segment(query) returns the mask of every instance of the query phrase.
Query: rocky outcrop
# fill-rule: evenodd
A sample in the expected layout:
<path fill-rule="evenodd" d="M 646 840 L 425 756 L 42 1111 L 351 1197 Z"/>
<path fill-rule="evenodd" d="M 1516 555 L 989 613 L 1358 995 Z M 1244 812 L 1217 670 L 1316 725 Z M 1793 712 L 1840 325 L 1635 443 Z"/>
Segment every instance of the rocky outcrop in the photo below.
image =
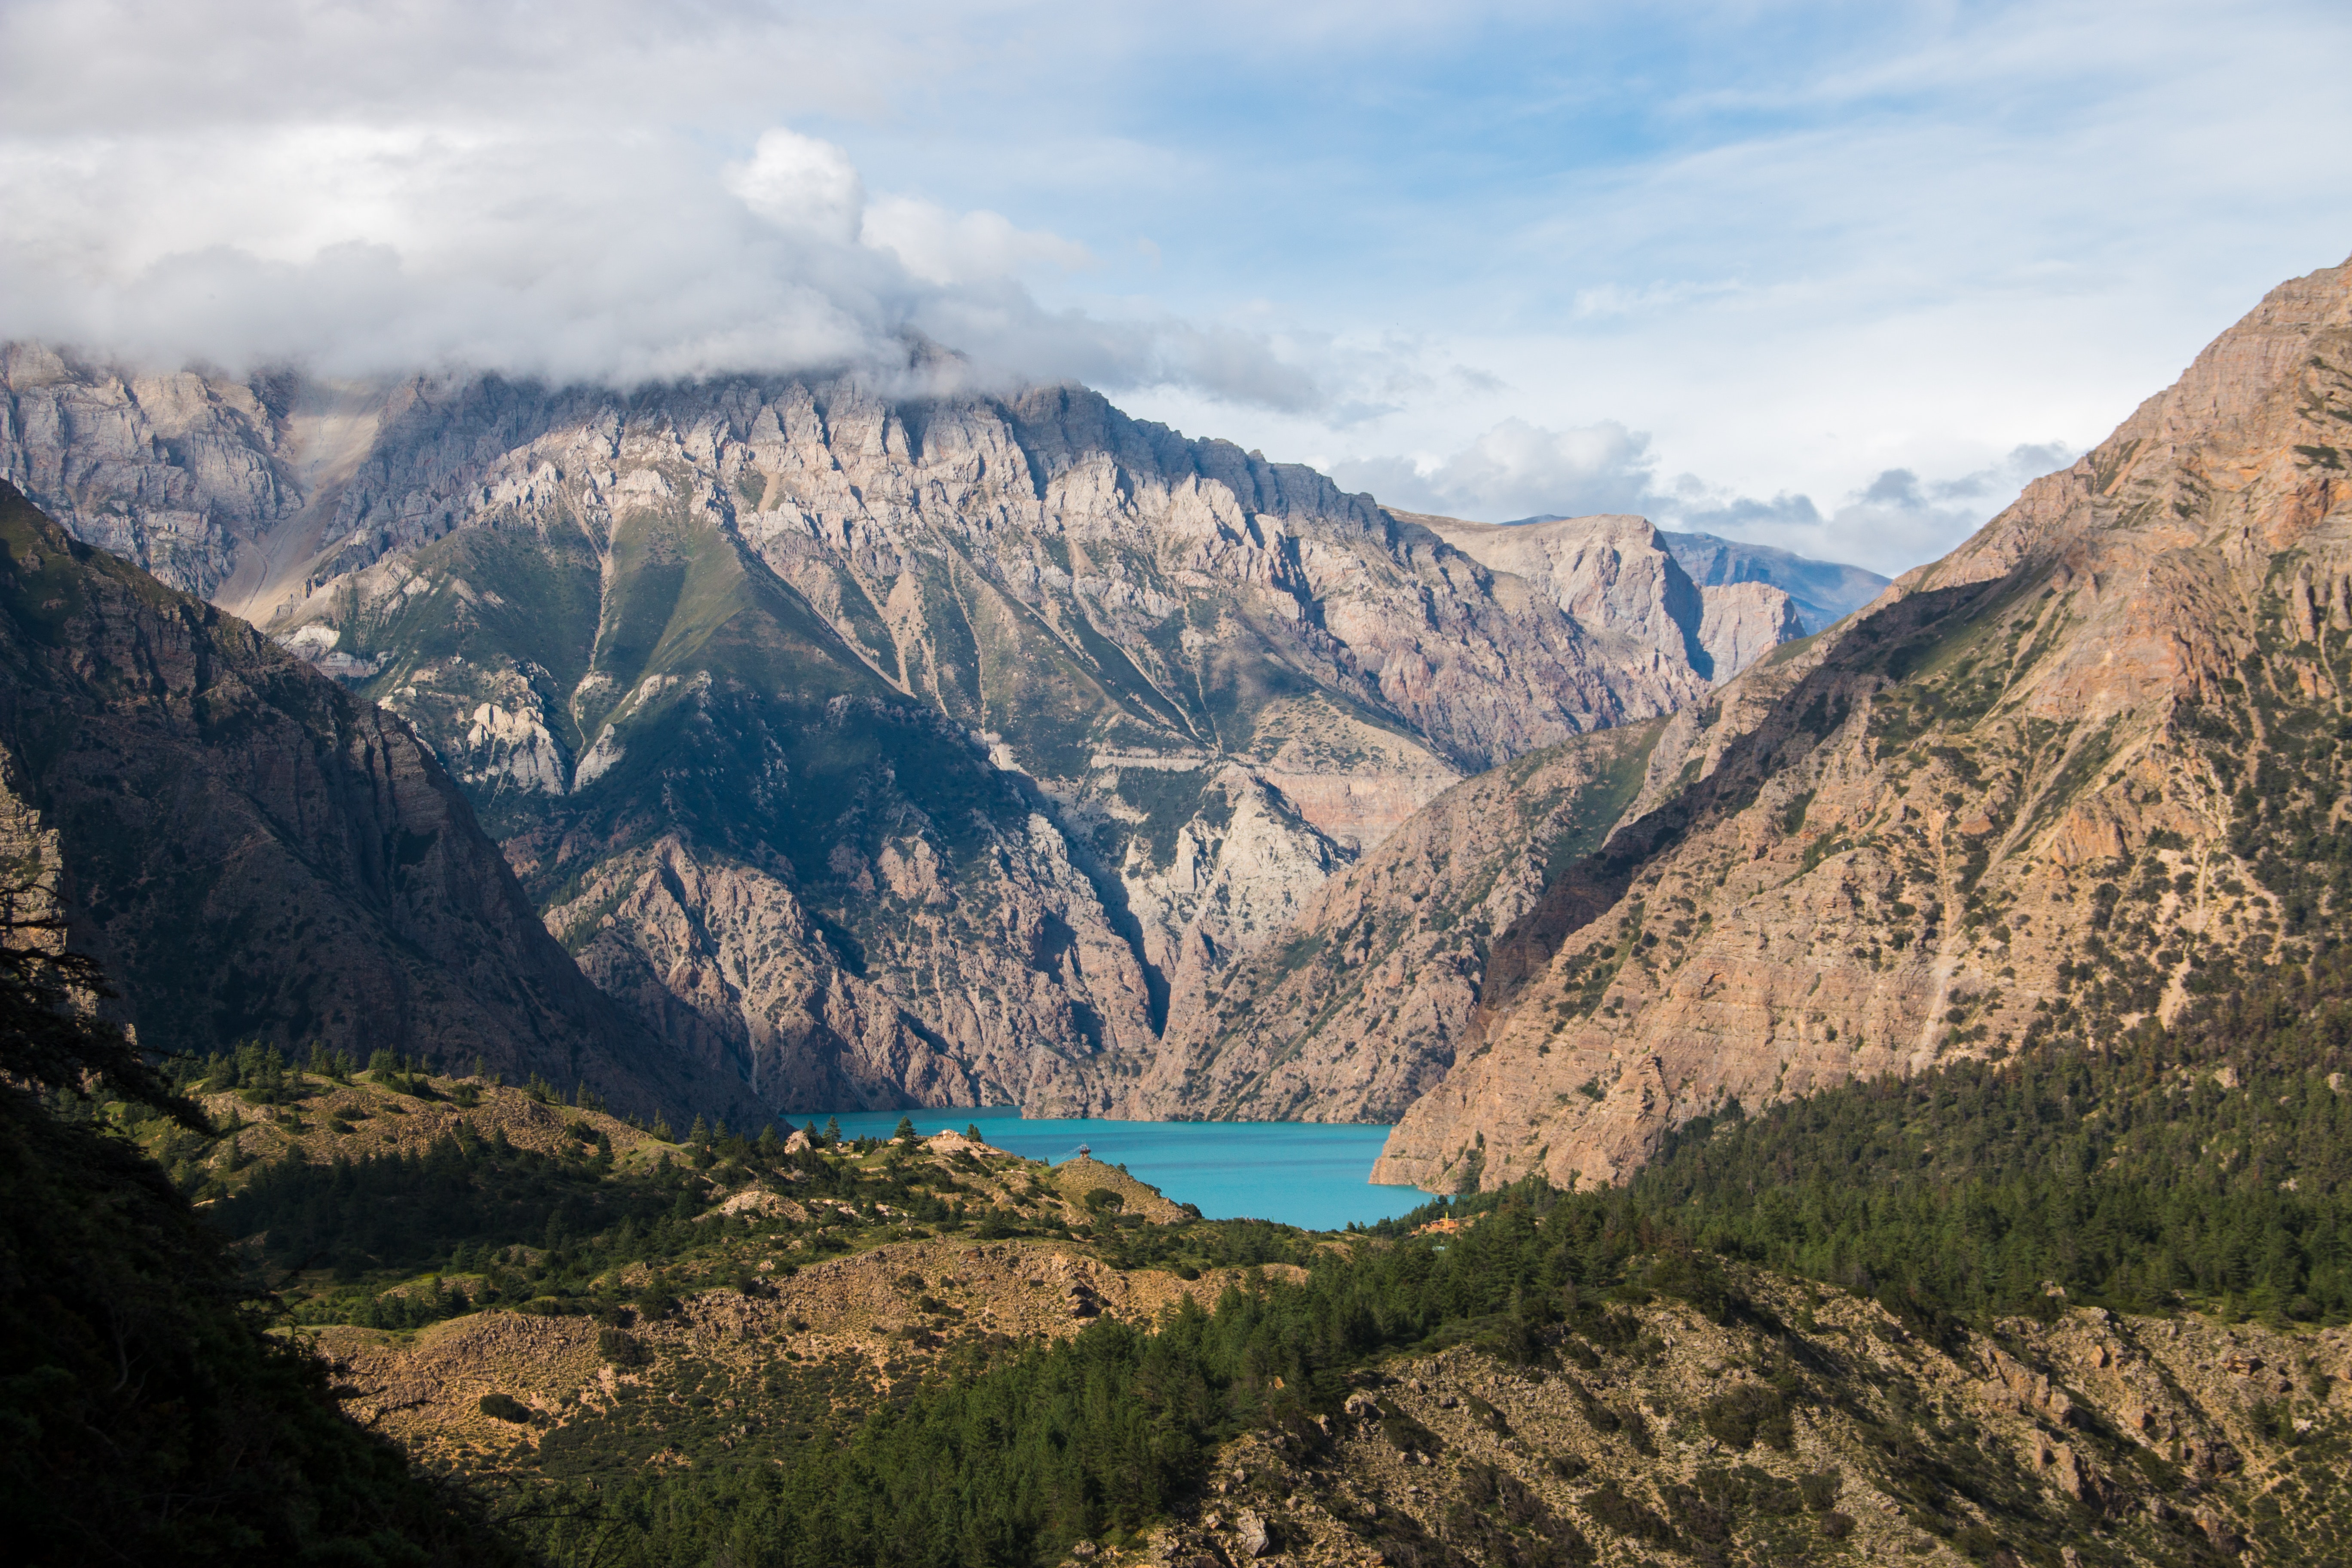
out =
<path fill-rule="evenodd" d="M 1535 906 L 1553 869 L 1596 847 L 1642 784 L 1663 724 L 1654 721 L 1569 742 L 1454 785 L 1356 864 L 1321 885 L 1278 938 L 1243 957 L 1213 984 L 1199 1007 L 1181 1012 L 1124 1113 L 1149 1119 L 1391 1121 L 1445 1074 L 1477 1005 L 1491 942 Z"/>
<path fill-rule="evenodd" d="M 1340 1414 L 1236 1437 L 1215 1456 L 1209 1486 L 1153 1535 L 1153 1563 L 1248 1562 L 1254 1539 L 1277 1542 L 1286 1563 L 1595 1562 L 1638 1563 L 1839 1561 L 1960 1564 L 2027 1561 L 2026 1545 L 2053 1563 L 2202 1562 L 2300 1563 L 2333 1561 L 2350 1499 L 2311 1446 L 2340 1440 L 2352 1403 L 2343 1378 L 2352 1350 L 2340 1328 L 2307 1334 L 2081 1309 L 1930 1341 L 1869 1301 L 1757 1279 L 1757 1319 L 1717 1321 L 1675 1302 L 1639 1305 L 1612 1325 L 1640 1338 L 1629 1356 L 1554 1330 L 1564 1350 L 1549 1366 L 1519 1366 L 1465 1346 L 1355 1374 Z"/>
<path fill-rule="evenodd" d="M 42 344 L 0 344 L 0 477 L 49 509 L 76 536 L 122 556 L 186 592 L 206 597 L 226 582 L 239 551 L 295 510 L 292 478 L 278 458 L 284 388 L 268 381 L 249 384 L 188 373 L 136 376 L 74 365 Z"/>
<path fill-rule="evenodd" d="M 1690 670 L 1701 677 L 1712 677 L 1696 637 L 1702 613 L 1697 589 L 1664 547 L 1656 530 L 1643 518 L 1623 515 L 1598 515 L 1520 524 L 1486 524 L 1433 516 L 1412 518 L 1466 554 L 1496 570 L 1510 573 L 1571 617 L 1641 651 L 1650 669 L 1664 671 Z"/>
<path fill-rule="evenodd" d="M 1891 580 L 1861 567 L 1815 561 L 1783 550 L 1697 532 L 1661 531 L 1660 540 L 1702 591 L 1755 583 L 1779 588 L 1790 595 L 1803 636 L 1817 633 L 1878 597 Z"/>
<path fill-rule="evenodd" d="M 1773 649 L 1804 635 L 1801 618 L 1790 596 L 1779 588 L 1762 583 L 1748 582 L 1702 589 L 1702 613 L 1698 639 L 1718 680 L 1727 680 Z"/>
<path fill-rule="evenodd" d="M 2352 716 L 2352 487 L 2342 479 L 2352 388 L 2352 274 L 2339 267 L 2284 285 L 2082 462 L 2042 479 L 1949 558 L 1906 576 L 1864 616 L 1754 668 L 1677 726 L 1689 775 L 1653 793 L 1601 852 L 1565 869 L 1496 950 L 1518 980 L 1482 994 L 1477 1047 L 1405 1115 L 1378 1174 L 1437 1186 L 1541 1171 L 1560 1183 L 1622 1178 L 1675 1121 L 1736 1100 L 1750 1107 L 1867 1073 L 1919 1071 L 1956 1053 L 2002 1052 L 2047 1037 L 2107 1043 L 2250 967 L 2298 958 L 2340 907 L 2340 827 L 2347 761 L 2334 737 Z"/>
<path fill-rule="evenodd" d="M 584 981 L 551 938 L 457 786 L 401 720 L 344 691 L 244 624 L 67 536 L 10 488 L 0 486 L 0 773 L 18 881 L 39 884 L 67 917 L 71 945 L 100 960 L 122 994 L 116 1005 L 146 1047 L 209 1053 L 256 1038 L 304 1053 L 314 1042 L 364 1060 L 378 1048 L 572 1084 L 584 1079 L 625 1110 L 685 1113 L 740 1104 L 732 1083 L 692 1072 Z"/>
<path fill-rule="evenodd" d="M 1129 419 L 1074 389 L 891 403 L 853 382 L 741 381 L 633 393 L 426 377 L 373 389 L 126 376 L 26 348 L 5 360 L 11 412 L 0 452 L 70 523 L 263 618 L 285 644 L 407 717 L 461 780 L 551 924 L 591 973 L 698 1062 L 735 1071 L 779 1105 L 1001 1102 L 1101 1110 L 1129 1092 L 1170 1017 L 1184 1017 L 1229 963 L 1298 915 L 1315 889 L 1465 773 L 1696 700 L 1714 679 L 1701 597 L 1638 519 L 1521 531 L 1535 554 L 1454 547 L 1446 521 L 1402 519 L 1313 473 Z M 236 492 L 180 471 L 176 431 L 199 427 L 261 478 Z M 184 549 L 138 495 L 179 495 L 203 544 Z M 1721 642 L 1743 656 L 1759 635 L 1752 615 Z"/>
<path fill-rule="evenodd" d="M 1610 641 L 1614 660 L 1628 667 L 1650 668 L 1667 679 L 1683 671 L 1720 685 L 1780 644 L 1805 635 L 1803 621 L 1790 594 L 1759 573 L 1701 587 L 1684 569 L 1680 556 L 1644 518 L 1621 515 L 1556 518 L 1498 526 L 1422 514 L 1396 514 L 1428 529 L 1485 565 L 1517 577 L 1574 619 Z M 1707 563 L 1718 576 L 1730 568 L 1719 560 Z"/>
<path fill-rule="evenodd" d="M 1768 721 L 1777 702 L 1820 662 L 1817 644 L 1785 644 L 1703 706 L 1686 706 L 1667 719 L 1580 738 L 1464 782 L 1423 809 L 1355 867 L 1323 885 L 1293 924 L 1231 968 L 1193 1011 L 1177 1013 L 1128 1113 L 1165 1118 L 1395 1121 L 1466 1051 L 1481 1047 L 1486 1026 L 1556 951 L 1561 922 L 1591 919 L 1590 897 L 1559 881 L 1622 824 L 1642 817 L 1714 769 L 1730 745 Z"/>

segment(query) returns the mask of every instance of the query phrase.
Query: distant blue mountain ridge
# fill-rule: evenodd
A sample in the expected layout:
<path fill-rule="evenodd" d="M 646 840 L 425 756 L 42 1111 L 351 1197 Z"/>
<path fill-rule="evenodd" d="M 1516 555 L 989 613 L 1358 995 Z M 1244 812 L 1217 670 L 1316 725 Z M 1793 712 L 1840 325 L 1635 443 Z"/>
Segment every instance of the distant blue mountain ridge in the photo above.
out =
<path fill-rule="evenodd" d="M 1703 587 L 1754 581 L 1780 587 L 1790 595 L 1807 635 L 1818 632 L 1870 602 L 1891 582 L 1889 578 L 1854 565 L 1818 561 L 1784 550 L 1696 532 L 1660 531 L 1660 538 L 1694 583 Z M 1565 521 L 1561 514 L 1540 514 L 1509 521 L 1507 526 Z"/>

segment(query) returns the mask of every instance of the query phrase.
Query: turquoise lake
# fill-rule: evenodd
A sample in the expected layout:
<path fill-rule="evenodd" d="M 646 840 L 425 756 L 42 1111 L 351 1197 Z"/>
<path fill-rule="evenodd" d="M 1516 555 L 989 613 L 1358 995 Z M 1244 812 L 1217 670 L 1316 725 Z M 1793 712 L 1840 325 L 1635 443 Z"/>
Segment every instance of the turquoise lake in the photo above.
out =
<path fill-rule="evenodd" d="M 887 1137 L 906 1115 L 924 1135 L 978 1123 L 986 1142 L 1019 1155 L 1060 1163 L 1087 1144 L 1095 1159 L 1125 1168 L 1176 1202 L 1192 1203 L 1209 1218 L 1259 1217 L 1318 1230 L 1401 1215 L 1431 1200 L 1430 1194 L 1410 1186 L 1370 1185 L 1368 1175 L 1390 1130 L 1387 1126 L 1267 1122 L 1157 1122 L 1097 1120 L 1024 1119 L 1015 1109 L 950 1109 L 834 1113 L 845 1136 Z M 828 1112 L 793 1116 L 794 1124 L 824 1124 Z"/>

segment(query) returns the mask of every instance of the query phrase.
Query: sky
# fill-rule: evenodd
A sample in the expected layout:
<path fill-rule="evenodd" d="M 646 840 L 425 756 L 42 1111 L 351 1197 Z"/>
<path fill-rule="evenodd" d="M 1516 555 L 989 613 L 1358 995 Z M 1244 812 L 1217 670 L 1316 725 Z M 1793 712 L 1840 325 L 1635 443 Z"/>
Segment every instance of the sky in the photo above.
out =
<path fill-rule="evenodd" d="M 950 379 L 980 390 L 1062 379 L 1097 385 L 1131 414 L 1317 467 L 1393 506 L 1490 520 L 1616 510 L 1894 573 L 1941 554 L 2007 503 L 2027 479 L 2071 463 L 2276 283 L 2352 254 L 2352 6 L 2326 3 L 1546 4 L 806 4 L 509 0 L 0 0 L 0 338 L 42 338 L 132 366 L 303 367 L 331 377 L 472 369 L 614 383 L 849 366 L 908 392 L 943 384 L 919 338 L 957 351 Z"/>

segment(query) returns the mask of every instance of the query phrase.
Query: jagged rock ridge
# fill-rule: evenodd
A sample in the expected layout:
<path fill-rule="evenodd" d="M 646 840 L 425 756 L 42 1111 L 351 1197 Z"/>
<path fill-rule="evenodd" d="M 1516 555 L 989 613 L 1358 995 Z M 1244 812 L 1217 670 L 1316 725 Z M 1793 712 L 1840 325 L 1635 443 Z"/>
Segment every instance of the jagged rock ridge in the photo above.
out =
<path fill-rule="evenodd" d="M 1642 784 L 1664 722 L 1655 720 L 1572 740 L 1464 781 L 1416 814 L 1362 859 L 1321 885 L 1290 929 L 1223 972 L 1201 1007 L 1176 1021 L 1126 1112 L 1147 1119 L 1393 1121 L 1445 1072 L 1476 1008 L 1490 942 L 1532 909 L 1557 867 L 1594 848 Z"/>
<path fill-rule="evenodd" d="M 620 395 L 470 380 L 362 389 L 116 375 L 22 345 L 8 351 L 0 460 L 85 532 L 268 620 L 274 634 L 410 719 L 465 784 L 535 900 L 590 973 L 698 1060 L 739 1073 L 777 1103 L 995 1102 L 1100 1110 L 1129 1093 L 1169 1018 L 1186 1018 L 1219 972 L 1297 915 L 1314 889 L 1462 775 L 1581 732 L 1671 711 L 1788 627 L 1769 603 L 1714 616 L 1649 528 L 1600 520 L 1548 533 L 1581 542 L 1577 567 L 1534 584 L 1312 473 L 1127 420 L 1095 395 L 1063 389 L 889 404 L 849 382 L 745 381 Z"/>
<path fill-rule="evenodd" d="M 1496 525 L 1422 514 L 1399 514 L 1426 527 L 1465 554 L 1499 573 L 1511 574 L 1580 623 L 1596 627 L 1612 643 L 1615 662 L 1626 668 L 1669 673 L 1688 668 L 1717 683 L 1728 679 L 1771 647 L 1804 633 L 1790 595 L 1759 574 L 1703 588 L 1685 572 L 1665 536 L 1643 518 L 1615 513 Z"/>

